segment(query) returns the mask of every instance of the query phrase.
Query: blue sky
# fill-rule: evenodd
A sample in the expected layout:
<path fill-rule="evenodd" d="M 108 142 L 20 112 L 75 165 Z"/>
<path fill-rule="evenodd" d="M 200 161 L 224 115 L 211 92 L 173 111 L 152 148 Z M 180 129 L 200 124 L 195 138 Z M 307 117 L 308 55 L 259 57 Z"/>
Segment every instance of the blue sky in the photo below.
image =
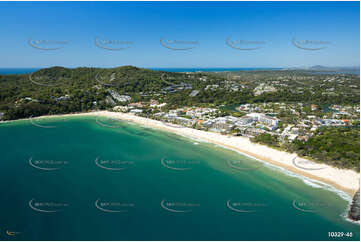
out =
<path fill-rule="evenodd" d="M 127 65 L 143 67 L 293 67 L 319 65 L 332 66 L 359 66 L 360 58 L 360 2 L 221 2 L 74 2 L 39 3 L 23 2 L 13 3 L 1 2 L 0 7 L 0 67 L 43 67 L 59 65 L 69 67 L 88 66 L 109 67 Z M 52 44 L 42 45 L 46 41 L 67 42 L 53 45 L 62 49 L 46 50 L 32 47 L 28 42 L 30 37 L 39 48 L 52 46 Z M 100 48 L 95 44 L 95 37 L 102 47 L 129 47 L 118 51 Z M 320 50 L 309 50 L 297 47 L 291 42 L 294 38 L 301 47 L 324 48 Z M 173 50 L 181 47 L 192 48 L 187 50 Z M 169 49 L 160 44 L 161 37 Z M 228 43 L 237 48 L 232 48 L 226 44 L 228 37 Z M 253 50 L 242 50 L 254 47 L 258 47 Z M 111 41 L 116 44 L 107 45 Z"/>

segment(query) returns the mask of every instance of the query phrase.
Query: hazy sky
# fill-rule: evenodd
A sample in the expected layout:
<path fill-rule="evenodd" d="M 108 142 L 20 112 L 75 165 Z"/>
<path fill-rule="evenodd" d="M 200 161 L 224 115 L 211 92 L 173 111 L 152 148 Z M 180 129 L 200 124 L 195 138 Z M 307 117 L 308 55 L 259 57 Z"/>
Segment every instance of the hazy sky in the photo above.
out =
<path fill-rule="evenodd" d="M 109 67 L 125 65 L 132 65 L 142 67 L 290 67 L 320 65 L 333 66 L 359 66 L 360 56 L 360 9 L 359 2 L 281 2 L 277 3 L 267 2 L 208 2 L 136 2 L 118 3 L 112 2 L 102 3 L 98 2 L 80 3 L 11 3 L 1 2 L 0 7 L 0 67 L 44 67 L 57 65 L 69 67 L 86 66 L 96 66 Z"/>

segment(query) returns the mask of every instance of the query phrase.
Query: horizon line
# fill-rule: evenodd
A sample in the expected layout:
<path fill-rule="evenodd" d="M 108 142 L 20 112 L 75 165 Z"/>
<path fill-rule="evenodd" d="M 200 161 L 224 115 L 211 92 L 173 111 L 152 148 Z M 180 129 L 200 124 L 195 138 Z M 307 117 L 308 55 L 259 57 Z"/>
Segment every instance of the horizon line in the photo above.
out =
<path fill-rule="evenodd" d="M 33 68 L 37 68 L 41 69 L 45 68 L 58 67 L 71 68 L 69 69 L 76 68 L 114 68 L 127 66 L 131 66 L 139 68 L 148 69 L 157 69 L 161 68 L 176 69 L 196 69 L 201 68 L 199 69 L 218 68 L 278 68 L 282 69 L 291 68 L 304 68 L 317 67 L 338 68 L 360 68 L 360 66 L 351 66 L 353 65 L 347 66 L 325 66 L 321 65 L 303 66 L 277 67 L 273 67 L 261 66 L 263 67 L 255 66 L 251 66 L 243 67 L 239 66 L 221 67 L 214 67 L 210 66 L 204 67 L 198 66 L 200 67 L 192 67 L 188 66 L 182 67 L 158 67 L 160 66 L 154 67 L 148 67 L 132 65 L 122 65 L 109 67 L 99 66 L 80 66 L 82 65 L 76 66 L 71 66 L 51 65 L 53 66 L 32 67 L 0 67 L 0 69 L 18 69 Z"/>

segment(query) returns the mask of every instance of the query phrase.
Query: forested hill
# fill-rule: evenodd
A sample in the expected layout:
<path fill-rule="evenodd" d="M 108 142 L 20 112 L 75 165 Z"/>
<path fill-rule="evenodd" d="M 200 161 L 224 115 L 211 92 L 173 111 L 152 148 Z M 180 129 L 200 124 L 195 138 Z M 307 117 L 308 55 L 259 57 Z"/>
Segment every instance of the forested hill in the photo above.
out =
<path fill-rule="evenodd" d="M 314 75 L 296 71 L 287 70 L 271 71 L 252 71 L 207 73 L 203 72 L 187 73 L 176 73 L 157 71 L 129 66 L 124 66 L 115 68 L 87 68 L 83 67 L 72 69 L 61 67 L 45 68 L 30 74 L 0 75 L 0 113 L 4 113 L 3 119 L 15 119 L 41 115 L 76 112 L 82 112 L 93 110 L 110 108 L 115 105 L 106 101 L 111 91 L 115 91 L 121 95 L 127 95 L 131 97 L 133 102 L 155 100 L 167 103 L 169 107 L 192 106 L 215 106 L 246 103 L 269 102 L 297 102 L 321 104 L 359 104 L 359 77 L 354 75 Z M 262 85 L 266 87 L 270 85 L 275 86 L 275 91 L 267 92 L 257 95 L 254 90 Z M 117 102 L 116 104 L 125 104 Z"/>
<path fill-rule="evenodd" d="M 47 114 L 77 112 L 88 111 L 92 109 L 106 109 L 109 105 L 104 101 L 109 94 L 109 90 L 114 90 L 122 94 L 132 95 L 134 101 L 148 99 L 141 93 L 146 93 L 158 95 L 162 89 L 173 84 L 181 83 L 186 78 L 184 74 L 162 72 L 130 66 L 125 66 L 107 69 L 103 68 L 79 68 L 71 69 L 58 66 L 39 70 L 31 74 L 0 75 L 0 112 L 5 112 L 5 119 L 14 119 Z M 67 95 L 71 98 L 60 98 Z"/>

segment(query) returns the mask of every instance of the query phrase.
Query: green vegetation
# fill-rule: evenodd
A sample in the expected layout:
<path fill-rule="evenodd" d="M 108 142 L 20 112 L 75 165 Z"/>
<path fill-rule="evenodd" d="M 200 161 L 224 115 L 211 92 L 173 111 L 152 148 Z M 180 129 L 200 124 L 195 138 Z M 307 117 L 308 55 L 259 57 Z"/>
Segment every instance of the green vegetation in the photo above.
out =
<path fill-rule="evenodd" d="M 360 132 L 359 128 L 349 127 L 325 127 L 319 129 L 316 134 L 306 141 L 299 141 L 297 139 L 290 143 L 286 142 L 283 144 L 278 140 L 276 136 L 266 133 L 261 134 L 251 139 L 252 141 L 276 148 L 280 148 L 292 153 L 295 152 L 300 156 L 309 157 L 316 161 L 328 164 L 335 167 L 353 169 L 359 172 L 360 168 Z"/>
<path fill-rule="evenodd" d="M 279 131 L 283 131 L 289 124 L 297 125 L 300 119 L 305 119 L 311 114 L 320 117 L 331 118 L 332 113 L 325 113 L 321 107 L 332 105 L 358 105 L 360 98 L 360 81 L 359 76 L 342 74 L 315 74 L 298 71 L 247 71 L 227 73 L 173 73 L 161 71 L 156 71 L 128 66 L 108 69 L 100 68 L 81 68 L 71 69 L 60 67 L 54 67 L 40 70 L 30 75 L 0 75 L 0 112 L 5 114 L 3 119 L 10 120 L 42 115 L 71 113 L 110 109 L 116 105 L 125 105 L 129 102 L 109 101 L 111 91 L 131 97 L 131 102 L 148 102 L 152 99 L 167 104 L 162 111 L 166 112 L 171 109 L 188 106 L 209 107 L 221 109 L 217 116 L 224 116 L 231 115 L 235 117 L 245 116 L 245 112 L 235 109 L 240 104 L 284 103 L 292 106 L 293 112 L 289 109 L 274 109 L 280 121 Z M 263 144 L 297 153 L 302 156 L 309 156 L 316 160 L 340 167 L 360 169 L 359 128 L 323 128 L 318 130 L 315 135 L 306 141 L 281 142 L 277 136 L 265 128 L 267 132 L 256 136 L 252 140 Z M 258 94 L 254 91 L 261 86 L 271 87 L 272 91 L 265 91 Z M 155 111 L 149 108 L 144 110 L 143 115 L 149 115 Z M 352 120 L 353 127 L 359 125 L 359 121 Z M 199 91 L 195 96 L 189 94 L 195 90 Z M 317 105 L 315 109 L 311 109 L 311 104 Z"/>
<path fill-rule="evenodd" d="M 236 92 L 224 87 L 228 85 L 223 74 L 215 73 L 172 73 L 160 71 L 155 71 L 128 66 L 109 69 L 95 68 L 83 68 L 69 69 L 61 67 L 55 67 L 39 70 L 31 75 L 0 75 L 0 112 L 5 112 L 5 119 L 12 119 L 24 118 L 30 115 L 37 115 L 88 111 L 94 109 L 105 109 L 111 107 L 104 101 L 110 90 L 115 90 L 121 94 L 131 95 L 133 101 L 146 101 L 154 98 L 162 102 L 166 102 L 171 109 L 184 106 L 215 106 L 248 103 L 279 102 L 297 102 L 321 104 L 357 104 L 359 100 L 359 78 L 349 75 L 342 85 L 323 83 L 324 75 L 313 75 L 290 71 L 264 71 L 236 73 L 232 75 L 241 75 L 239 79 L 231 81 L 242 86 Z M 285 78 L 302 78 L 302 83 L 298 81 L 284 81 L 285 85 L 277 87 L 277 92 L 266 92 L 255 97 L 253 89 L 262 82 L 270 83 L 277 82 L 279 75 Z M 55 101 L 56 97 L 67 95 L 71 96 L 71 101 Z M 178 89 L 173 85 L 179 85 L 183 83 L 190 84 L 191 88 Z M 28 96 L 38 101 L 19 101 Z M 198 94 L 193 97 L 189 96 L 192 90 L 199 90 Z M 220 88 L 210 89 L 205 89 L 209 85 L 218 85 Z M 335 92 L 323 93 L 327 88 L 334 88 Z M 350 90 L 346 85 L 354 85 L 354 89 Z M 199 81 L 202 76 L 205 80 Z"/>
<path fill-rule="evenodd" d="M 323 163 L 342 168 L 353 168 L 359 172 L 360 166 L 360 132 L 359 128 L 353 128 L 347 127 L 343 128 L 329 127 L 319 129 L 316 135 L 312 137 L 306 142 L 297 141 L 293 142 L 289 149 L 291 151 L 297 152 L 300 156 L 308 156 Z"/>
<path fill-rule="evenodd" d="M 251 139 L 251 141 L 259 143 L 270 146 L 275 147 L 279 147 L 279 143 L 277 139 L 277 137 L 267 133 L 263 133 Z"/>

